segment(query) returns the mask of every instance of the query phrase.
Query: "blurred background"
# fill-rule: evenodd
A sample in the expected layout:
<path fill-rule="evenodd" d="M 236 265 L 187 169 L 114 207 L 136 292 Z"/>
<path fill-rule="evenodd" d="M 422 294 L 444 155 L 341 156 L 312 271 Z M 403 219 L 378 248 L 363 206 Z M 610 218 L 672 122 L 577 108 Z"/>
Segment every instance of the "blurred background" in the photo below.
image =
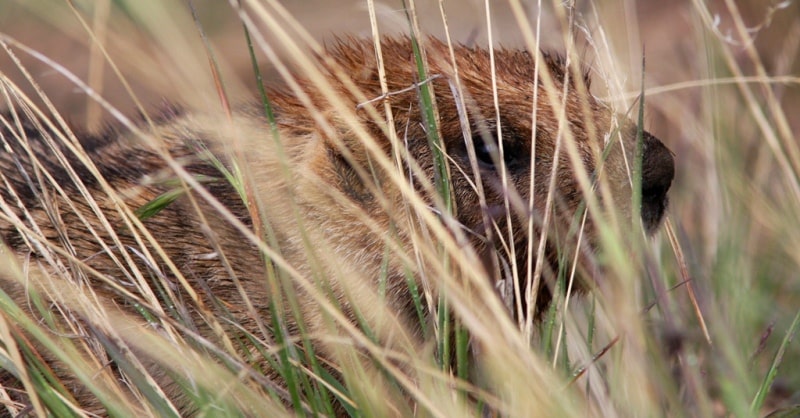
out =
<path fill-rule="evenodd" d="M 661 87 L 683 82 L 703 80 L 715 74 L 709 67 L 708 44 L 722 42 L 731 45 L 737 61 L 749 75 L 754 72 L 744 44 L 751 41 L 767 73 L 771 75 L 800 75 L 800 20 L 800 1 L 743 0 L 729 1 L 737 10 L 732 11 L 723 0 L 707 1 L 703 6 L 715 21 L 713 27 L 705 24 L 692 0 L 640 1 L 616 1 L 543 2 L 541 12 L 534 1 L 521 2 L 531 23 L 541 15 L 541 42 L 544 49 L 562 50 L 564 30 L 553 10 L 552 4 L 571 3 L 576 26 L 570 29 L 580 45 L 587 36 L 603 35 L 594 42 L 608 42 L 613 48 L 628 89 L 633 93 L 640 87 L 642 52 L 646 55 L 646 88 Z M 186 2 L 174 2 L 170 15 L 162 15 L 163 21 L 156 21 L 148 13 L 147 1 L 137 2 L 113 1 L 1 0 L 0 5 L 0 31 L 27 45 L 68 69 L 82 79 L 89 79 L 91 68 L 103 66 L 90 62 L 98 53 L 92 51 L 91 38 L 67 3 L 73 3 L 89 27 L 97 29 L 115 63 L 136 86 L 136 93 L 146 102 L 156 102 L 175 95 L 174 86 L 158 82 L 159 75 L 170 63 L 167 59 L 150 67 L 140 60 L 144 52 L 163 53 L 164 43 L 177 40 L 153 39 L 160 24 L 177 31 L 193 27 Z M 342 35 L 371 36 L 370 21 L 365 0 L 297 0 L 281 2 L 314 38 L 323 42 Z M 194 4 L 201 26 L 223 60 L 239 77 L 248 78 L 252 73 L 240 23 L 227 3 L 217 0 L 194 0 Z M 451 37 L 458 43 L 485 45 L 489 42 L 486 4 L 478 0 L 443 1 Z M 63 88 L 63 79 L 45 65 L 20 56 L 54 103 L 80 122 L 86 112 L 87 97 L 79 91 Z M 499 46 L 524 47 L 523 37 L 508 2 L 491 1 L 490 7 L 494 43 Z M 408 26 L 401 0 L 375 2 L 381 31 L 385 34 L 408 33 Z M 445 33 L 438 1 L 422 0 L 416 6 L 423 31 L 441 39 Z M 116 76 L 106 76 L 99 90 L 110 102 L 127 108 Z M 787 110 L 797 110 L 800 105 L 797 90 L 779 84 L 773 87 Z M 679 101 L 684 106 L 699 106 L 685 99 L 692 89 L 671 93 L 662 100 Z M 742 41 L 731 13 L 739 14 L 753 40 Z M 653 117 L 654 131 L 669 130 L 664 136 L 678 128 L 674 122 Z M 8 54 L 1 54 L 0 67 L 15 80 L 19 79 Z M 203 47 L 195 30 L 181 35 L 194 48 Z M 583 45 L 588 67 L 596 60 L 590 47 Z M 798 118 L 790 118 L 793 128 L 800 128 Z M 153 3 L 152 10 L 164 9 L 163 3 Z M 262 62 L 263 71 L 269 71 L 271 65 Z"/>

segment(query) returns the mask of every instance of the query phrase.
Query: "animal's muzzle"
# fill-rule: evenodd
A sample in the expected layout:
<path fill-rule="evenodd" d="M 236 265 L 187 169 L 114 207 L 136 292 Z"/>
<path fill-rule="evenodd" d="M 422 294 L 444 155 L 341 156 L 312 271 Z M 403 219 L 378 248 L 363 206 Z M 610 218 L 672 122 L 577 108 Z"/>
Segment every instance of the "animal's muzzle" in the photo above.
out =
<path fill-rule="evenodd" d="M 674 159 L 670 150 L 659 140 L 645 131 L 643 135 L 642 160 L 642 198 L 641 215 L 644 227 L 648 233 L 654 232 L 662 220 L 668 205 L 667 193 L 671 185 L 674 175 Z"/>

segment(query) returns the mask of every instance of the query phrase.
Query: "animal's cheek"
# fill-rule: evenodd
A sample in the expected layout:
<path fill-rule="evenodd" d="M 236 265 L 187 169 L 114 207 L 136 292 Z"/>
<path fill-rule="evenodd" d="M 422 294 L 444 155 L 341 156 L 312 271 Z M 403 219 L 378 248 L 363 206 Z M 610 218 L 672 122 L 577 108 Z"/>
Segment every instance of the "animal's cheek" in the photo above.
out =
<path fill-rule="evenodd" d="M 626 168 L 626 163 L 621 152 L 611 152 L 602 167 L 602 172 L 598 174 L 599 181 L 603 183 L 601 187 L 597 187 L 598 193 L 602 201 L 606 202 L 605 207 L 610 207 L 626 218 L 630 218 L 631 214 L 632 192 L 630 176 Z"/>

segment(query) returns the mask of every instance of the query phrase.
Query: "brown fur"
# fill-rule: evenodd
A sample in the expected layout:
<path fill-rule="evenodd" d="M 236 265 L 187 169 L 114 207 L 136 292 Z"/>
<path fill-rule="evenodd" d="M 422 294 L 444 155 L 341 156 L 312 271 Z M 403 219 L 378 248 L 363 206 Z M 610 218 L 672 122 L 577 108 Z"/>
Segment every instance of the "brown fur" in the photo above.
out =
<path fill-rule="evenodd" d="M 391 104 L 398 135 L 424 176 L 404 162 L 402 173 L 414 172 L 412 183 L 424 201 L 433 206 L 435 198 L 425 184 L 435 183 L 433 159 L 419 108 L 414 60 L 408 39 L 387 39 L 382 42 L 389 91 L 395 93 L 365 106 L 365 100 L 382 97 L 372 42 L 351 40 L 334 43 L 319 68 L 342 102 L 337 104 L 309 80 L 302 81 L 303 89 L 325 123 L 311 117 L 303 99 L 286 88 L 270 91 L 283 149 L 279 152 L 270 134 L 270 126 L 259 105 L 241 107 L 231 116 L 186 112 L 168 112 L 153 126 L 139 125 L 145 136 L 159 141 L 188 172 L 220 179 L 220 171 L 196 153 L 202 143 L 229 166 L 235 158 L 249 181 L 247 194 L 253 201 L 246 207 L 239 193 L 224 179 L 202 183 L 247 228 L 272 232 L 273 241 L 267 243 L 301 276 L 326 281 L 348 318 L 355 318 L 351 301 L 364 301 L 361 306 L 380 305 L 376 294 L 388 237 L 408 256 L 414 255 L 415 220 L 408 216 L 408 200 L 364 144 L 337 106 L 356 111 L 361 125 L 388 157 L 393 153 L 382 124 L 371 119 L 369 105 L 382 116 L 384 100 Z M 22 259 L 43 260 L 46 245 L 32 243 L 18 225 L 40 228 L 42 237 L 86 264 L 65 262 L 62 273 L 76 280 L 81 277 L 104 299 L 133 312 L 129 290 L 145 307 L 159 300 L 138 293 L 136 270 L 167 279 L 174 296 L 189 308 L 178 317 L 187 327 L 214 341 L 216 334 L 205 313 L 231 318 L 262 339 L 272 338 L 259 332 L 259 321 L 271 326 L 269 306 L 276 297 L 266 284 L 267 271 L 261 254 L 246 236 L 197 193 L 193 193 L 202 217 L 186 194 L 143 223 L 178 270 L 161 261 L 154 267 L 131 248 L 142 248 L 129 224 L 92 171 L 61 144 L 65 158 L 57 159 L 48 145 L 52 130 L 29 120 L 21 131 L 9 113 L 2 128 L 3 143 L 15 153 L 1 153 L 4 209 L 0 224 L 3 241 Z M 455 55 L 487 205 L 483 205 L 472 183 L 475 177 L 452 88 L 455 79 L 446 45 L 433 39 L 425 43 L 435 93 L 440 133 L 451 162 L 450 171 L 457 219 L 492 280 L 500 279 L 499 265 L 517 265 L 520 281 L 528 277 L 526 224 L 533 216 L 535 245 L 540 235 L 560 127 L 560 119 L 543 83 L 539 83 L 534 163 L 530 163 L 535 57 L 525 51 L 497 50 L 497 90 L 508 187 L 504 189 L 498 169 L 482 144 L 498 136 L 487 50 L 456 46 Z M 573 80 L 572 73 L 566 99 L 566 122 L 586 173 L 605 180 L 620 214 L 630 216 L 630 182 L 625 160 L 632 161 L 636 127 L 623 118 L 616 127 L 613 112 L 601 102 L 577 93 L 587 79 Z M 100 137 L 79 138 L 100 175 L 130 208 L 137 209 L 173 187 L 154 179 L 175 178 L 160 153 L 143 143 L 143 136 L 124 130 L 113 130 Z M 554 206 L 546 254 L 547 260 L 537 303 L 539 309 L 547 303 L 558 264 L 555 243 L 575 242 L 567 234 L 584 197 L 565 147 L 561 149 L 556 172 Z M 642 217 L 647 231 L 654 231 L 661 219 L 673 173 L 672 155 L 656 138 L 645 132 Z M 425 273 L 397 254 L 388 259 L 387 299 L 391 310 L 359 313 L 370 323 L 397 322 L 411 331 L 404 339 L 418 340 L 421 334 L 406 279 L 408 270 L 419 280 Z M 296 284 L 305 324 L 313 335 L 332 332 L 311 290 Z M 556 91 L 561 92 L 566 75 L 562 59 L 546 54 L 540 72 L 549 71 Z M 90 392 L 68 375 L 63 379 L 82 406 L 102 412 Z M 589 263 L 596 240 L 591 216 L 585 229 L 582 261 Z M 515 261 L 500 245 L 510 219 L 514 231 Z M 25 301 L 24 290 L 3 273 L 3 288 Z M 598 156 L 607 145 L 604 136 L 617 131 L 605 164 L 598 164 Z M 99 205 L 100 215 L 88 205 L 77 184 L 82 183 Z M 361 93 L 352 92 L 336 75 L 341 67 Z M 177 279 L 179 271 L 199 295 L 196 302 Z M 158 377 L 170 398 L 180 393 L 165 376 Z M 531 167 L 535 168 L 533 207 L 528 208 Z M 51 181 L 40 176 L 45 169 L 68 197 L 62 196 Z M 320 352 L 330 354 L 335 349 L 320 343 Z M 259 360 L 254 366 L 268 371 L 267 361 Z M 65 161 L 77 173 L 77 179 L 64 169 Z M 6 386 L 13 380 L 7 374 L 0 381 Z M 30 154 L 20 143 L 33 143 Z M 155 255 L 156 247 L 149 243 L 144 246 Z M 101 331 L 88 327 L 87 337 Z M 495 254 L 506 263 L 490 262 Z M 105 218 L 116 236 L 105 229 Z M 392 338 L 388 333 L 380 336 L 382 342 Z M 286 325 L 294 333 L 296 323 Z"/>

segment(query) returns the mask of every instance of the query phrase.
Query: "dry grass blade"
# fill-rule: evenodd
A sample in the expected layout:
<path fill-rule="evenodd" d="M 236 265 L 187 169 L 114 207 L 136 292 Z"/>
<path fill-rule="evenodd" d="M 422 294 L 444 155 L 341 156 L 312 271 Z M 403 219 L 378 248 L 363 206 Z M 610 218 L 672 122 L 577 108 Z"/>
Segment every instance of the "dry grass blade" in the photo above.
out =
<path fill-rule="evenodd" d="M 665 222 L 665 228 L 672 250 L 676 257 L 679 267 L 680 274 L 682 279 L 682 283 L 686 284 L 690 299 L 694 308 L 695 314 L 705 338 L 709 345 L 713 345 L 710 334 L 703 315 L 696 298 L 692 283 L 692 279 L 689 274 L 685 258 L 682 250 L 679 244 L 672 225 L 669 218 Z"/>

